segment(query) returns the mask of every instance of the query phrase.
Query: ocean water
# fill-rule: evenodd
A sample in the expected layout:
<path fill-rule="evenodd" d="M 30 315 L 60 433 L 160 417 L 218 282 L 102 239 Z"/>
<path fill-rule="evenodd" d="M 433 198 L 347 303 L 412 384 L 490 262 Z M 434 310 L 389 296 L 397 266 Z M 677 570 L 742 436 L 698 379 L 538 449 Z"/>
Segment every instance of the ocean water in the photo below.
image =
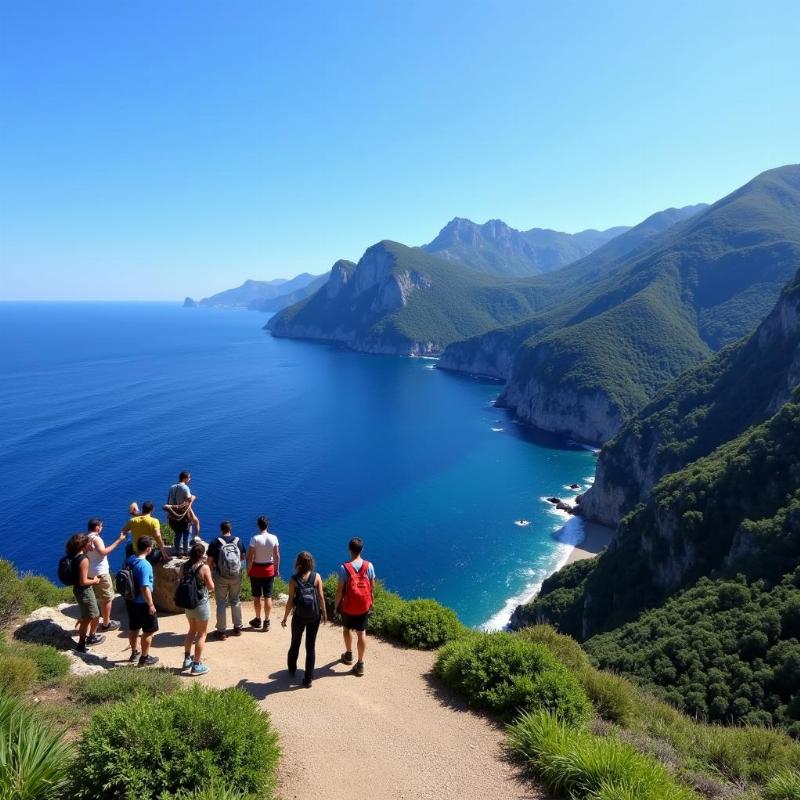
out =
<path fill-rule="evenodd" d="M 366 539 L 365 553 L 389 587 L 406 597 L 431 596 L 453 607 L 467 625 L 503 624 L 515 603 L 560 564 L 581 532 L 578 520 L 569 525 L 541 499 L 549 494 L 568 495 L 565 485 L 589 481 L 594 469 L 593 453 L 530 433 L 491 403 L 501 390 L 498 385 L 436 370 L 434 361 L 362 355 L 320 344 L 274 339 L 261 329 L 267 317 L 253 312 L 182 308 L 172 304 L 120 303 L 1 303 L 0 320 L 0 554 L 21 568 L 53 576 L 65 539 L 95 515 L 103 517 L 108 540 L 125 524 L 129 502 L 153 499 L 158 510 L 180 469 L 190 469 L 205 539 L 227 518 L 245 540 L 254 532 L 256 515 L 267 513 L 280 539 L 286 568 L 299 549 L 310 549 L 324 575 L 344 559 L 347 539 L 356 534 Z M 520 517 L 530 521 L 528 527 L 514 525 Z"/>

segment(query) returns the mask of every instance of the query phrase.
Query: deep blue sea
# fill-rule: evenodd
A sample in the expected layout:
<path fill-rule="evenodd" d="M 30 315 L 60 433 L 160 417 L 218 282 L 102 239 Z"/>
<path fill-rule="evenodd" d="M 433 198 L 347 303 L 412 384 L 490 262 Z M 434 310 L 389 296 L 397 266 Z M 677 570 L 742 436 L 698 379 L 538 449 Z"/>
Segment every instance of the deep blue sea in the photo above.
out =
<path fill-rule="evenodd" d="M 233 522 L 235 532 L 248 540 L 258 513 L 270 515 L 286 560 L 302 548 L 312 551 L 323 574 L 332 571 L 345 556 L 346 541 L 355 534 L 365 538 L 365 553 L 389 587 L 406 597 L 432 596 L 455 608 L 467 625 L 503 621 L 514 604 L 563 561 L 569 549 L 555 534 L 564 521 L 541 500 L 544 495 L 565 495 L 565 484 L 588 481 L 595 468 L 592 452 L 535 436 L 492 405 L 500 386 L 440 371 L 431 360 L 362 355 L 320 344 L 274 339 L 261 329 L 267 318 L 254 312 L 180 308 L 177 304 L 117 303 L 0 303 L 0 553 L 21 568 L 53 576 L 65 540 L 93 515 L 104 517 L 108 539 L 125 523 L 129 502 L 154 499 L 158 510 L 180 469 L 190 469 L 205 539 L 225 517 Z M 520 517 L 532 521 L 527 528 L 513 524 Z M 569 541 L 574 529 L 559 537 Z"/>

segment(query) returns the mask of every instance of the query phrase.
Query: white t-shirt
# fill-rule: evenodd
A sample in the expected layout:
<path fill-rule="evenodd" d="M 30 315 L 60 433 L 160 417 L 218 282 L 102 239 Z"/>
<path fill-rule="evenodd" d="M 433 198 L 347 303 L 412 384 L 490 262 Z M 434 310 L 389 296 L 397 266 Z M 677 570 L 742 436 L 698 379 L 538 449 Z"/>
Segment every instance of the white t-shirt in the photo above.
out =
<path fill-rule="evenodd" d="M 93 546 L 85 552 L 89 562 L 88 569 L 88 577 L 93 578 L 99 576 L 110 574 L 110 568 L 107 556 L 101 555 Z M 89 538 L 93 545 L 98 544 L 105 548 L 103 541 L 97 533 L 89 533 Z"/>
<path fill-rule="evenodd" d="M 268 532 L 262 532 L 252 537 L 248 547 L 254 549 L 254 564 L 264 564 L 273 562 L 274 558 L 274 550 L 279 544 L 277 536 Z"/>

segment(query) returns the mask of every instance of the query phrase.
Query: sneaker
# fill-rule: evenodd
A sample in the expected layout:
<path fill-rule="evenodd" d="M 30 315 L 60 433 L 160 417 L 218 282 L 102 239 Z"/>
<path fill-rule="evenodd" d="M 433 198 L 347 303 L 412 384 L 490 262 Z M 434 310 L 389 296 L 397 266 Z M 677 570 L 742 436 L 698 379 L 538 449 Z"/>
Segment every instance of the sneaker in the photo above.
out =
<path fill-rule="evenodd" d="M 353 657 L 352 651 L 347 651 L 341 655 L 341 662 L 345 664 L 352 664 L 354 660 Z"/>
<path fill-rule="evenodd" d="M 359 676 L 359 677 L 364 676 L 365 672 L 365 667 L 363 661 L 358 661 L 355 665 L 352 670 L 354 675 Z"/>
<path fill-rule="evenodd" d="M 261 619 L 257 617 L 257 618 L 252 619 L 249 623 L 251 627 L 258 629 L 260 629 L 262 625 L 262 623 Z"/>
<path fill-rule="evenodd" d="M 130 662 L 135 662 L 139 658 L 141 654 L 139 650 L 133 650 L 128 660 Z"/>
<path fill-rule="evenodd" d="M 271 624 L 270 620 L 269 619 L 265 619 L 263 627 L 263 629 L 265 632 L 270 630 Z"/>
<path fill-rule="evenodd" d="M 92 634 L 86 637 L 86 646 L 90 646 L 102 644 L 105 640 L 105 636 L 101 634 Z"/>
<path fill-rule="evenodd" d="M 186 655 L 184 658 L 182 668 L 184 670 L 191 668 L 193 664 L 193 659 L 191 655 Z"/>
<path fill-rule="evenodd" d="M 75 652 L 85 654 L 89 652 L 87 646 L 84 644 L 79 643 L 75 645 Z"/>
<path fill-rule="evenodd" d="M 237 637 L 242 635 L 242 628 L 240 627 L 234 627 L 232 635 Z"/>
<path fill-rule="evenodd" d="M 138 665 L 139 667 L 148 666 L 152 666 L 158 663 L 159 658 L 154 656 L 149 655 L 147 656 L 142 656 L 139 658 Z"/>
<path fill-rule="evenodd" d="M 213 635 L 217 640 L 224 641 L 228 638 L 228 636 L 227 632 L 223 631 L 214 631 Z"/>
<path fill-rule="evenodd" d="M 206 664 L 202 663 L 193 663 L 191 669 L 191 675 L 193 676 L 202 675 L 210 672 L 210 668 Z"/>
<path fill-rule="evenodd" d="M 98 625 L 98 630 L 105 632 L 108 632 L 116 630 L 120 628 L 120 622 L 115 620 L 110 620 L 107 625 L 102 623 Z"/>

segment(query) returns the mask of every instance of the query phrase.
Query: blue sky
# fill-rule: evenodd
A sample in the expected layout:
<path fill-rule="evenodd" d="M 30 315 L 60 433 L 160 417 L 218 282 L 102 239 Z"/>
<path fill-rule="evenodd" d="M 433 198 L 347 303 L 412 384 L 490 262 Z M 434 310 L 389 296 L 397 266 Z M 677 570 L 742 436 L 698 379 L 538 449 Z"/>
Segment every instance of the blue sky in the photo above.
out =
<path fill-rule="evenodd" d="M 800 160 L 800 5 L 796 2 L 555 2 L 387 1 L 285 2 L 21 0 L 0 2 L 0 294 L 1 299 L 171 299 L 207 295 L 252 277 L 265 279 L 326 270 L 338 257 L 357 259 L 368 245 L 385 237 L 416 245 L 430 240 L 451 217 L 502 218 L 516 228 L 549 227 L 569 231 L 633 223 L 664 207 L 717 199 L 765 169 Z"/>

